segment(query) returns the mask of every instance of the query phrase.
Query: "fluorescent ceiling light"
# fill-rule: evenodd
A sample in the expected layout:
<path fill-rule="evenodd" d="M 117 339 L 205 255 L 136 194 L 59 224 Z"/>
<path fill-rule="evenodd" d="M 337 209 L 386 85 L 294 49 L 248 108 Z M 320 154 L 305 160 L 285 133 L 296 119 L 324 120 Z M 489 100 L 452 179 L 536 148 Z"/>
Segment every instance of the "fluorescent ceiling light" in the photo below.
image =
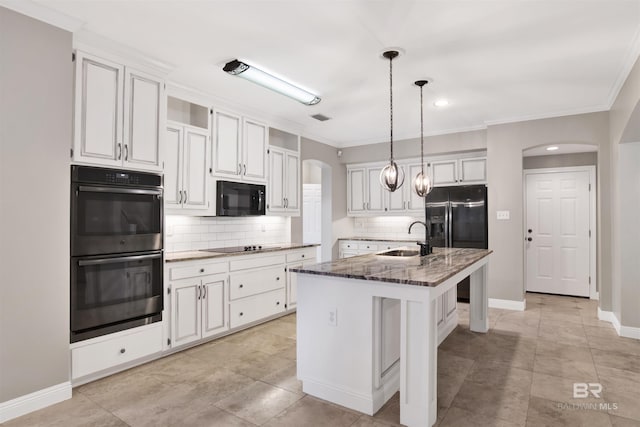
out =
<path fill-rule="evenodd" d="M 546 150 L 549 151 L 554 151 L 559 149 L 559 147 L 557 146 L 549 146 L 551 147 L 547 147 Z"/>
<path fill-rule="evenodd" d="M 437 107 L 444 107 L 449 105 L 449 104 L 448 100 L 444 99 L 440 99 L 436 101 L 435 100 L 434 105 Z"/>
<path fill-rule="evenodd" d="M 229 74 L 241 77 L 286 96 L 296 100 L 306 105 L 315 105 L 321 101 L 320 97 L 283 80 L 267 73 L 253 66 L 251 66 L 236 59 L 224 65 L 223 70 Z"/>

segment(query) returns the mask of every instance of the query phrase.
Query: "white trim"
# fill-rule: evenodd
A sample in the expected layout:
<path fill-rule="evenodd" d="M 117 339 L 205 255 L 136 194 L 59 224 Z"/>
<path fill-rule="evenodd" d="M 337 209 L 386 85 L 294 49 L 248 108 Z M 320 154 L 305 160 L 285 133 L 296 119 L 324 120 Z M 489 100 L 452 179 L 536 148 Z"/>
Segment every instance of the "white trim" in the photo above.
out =
<path fill-rule="evenodd" d="M 591 232 L 591 236 L 589 240 L 589 275 L 591 279 L 589 290 L 589 298 L 595 300 L 599 299 L 597 280 L 597 238 L 598 234 L 597 227 L 597 213 L 596 196 L 598 185 L 596 179 L 596 165 L 584 165 L 586 166 L 565 167 L 530 169 L 523 170 L 523 227 L 526 228 L 526 220 L 527 208 L 526 204 L 527 198 L 527 192 L 526 179 L 527 175 L 570 172 L 588 172 L 590 189 L 589 194 L 589 227 Z M 523 264 L 524 266 L 523 277 L 524 291 L 528 290 L 526 282 L 527 274 L 526 252 L 523 250 Z"/>
<path fill-rule="evenodd" d="M 81 28 L 86 22 L 70 16 L 53 9 L 41 5 L 29 0 L 0 0 L 0 6 L 4 7 L 13 11 L 54 26 L 70 32 L 74 32 Z"/>
<path fill-rule="evenodd" d="M 615 101 L 617 98 L 621 89 L 628 78 L 632 69 L 640 54 L 640 29 L 638 29 L 631 44 L 630 48 L 623 62 L 623 65 L 611 89 L 607 102 L 607 110 L 611 110 Z"/>
<path fill-rule="evenodd" d="M 551 119 L 570 116 L 602 112 L 608 112 L 609 108 L 608 105 L 601 104 L 585 107 L 581 107 L 572 109 L 549 112 L 538 114 L 519 116 L 504 119 L 490 120 L 484 122 L 487 127 L 506 124 L 526 122 L 530 121 L 546 119 Z"/>
<path fill-rule="evenodd" d="M 526 300 L 519 301 L 498 299 L 492 298 L 488 298 L 488 304 L 489 308 L 494 308 L 511 310 L 520 311 L 525 311 L 526 307 Z"/>
<path fill-rule="evenodd" d="M 0 424 L 10 420 L 29 413 L 66 400 L 72 398 L 72 390 L 71 383 L 69 381 L 56 385 L 4 402 L 0 403 Z"/>
<path fill-rule="evenodd" d="M 302 381 L 303 387 L 303 392 L 319 398 L 327 400 L 368 415 L 372 415 L 376 412 L 375 405 L 376 404 L 371 396 L 330 384 L 314 379 L 305 377 L 298 379 Z"/>
<path fill-rule="evenodd" d="M 624 337 L 640 340 L 640 327 L 635 327 L 623 326 L 615 315 L 612 311 L 602 311 L 599 306 L 597 309 L 597 315 L 599 320 L 610 322 L 613 326 L 619 336 Z"/>

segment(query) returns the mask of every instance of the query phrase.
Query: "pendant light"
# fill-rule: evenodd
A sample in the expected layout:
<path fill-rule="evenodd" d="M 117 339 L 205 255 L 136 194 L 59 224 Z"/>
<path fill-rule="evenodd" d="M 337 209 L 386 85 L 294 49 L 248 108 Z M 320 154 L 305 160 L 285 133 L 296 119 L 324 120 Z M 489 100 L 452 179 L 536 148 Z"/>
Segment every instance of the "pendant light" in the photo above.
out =
<path fill-rule="evenodd" d="M 414 187 L 416 194 L 420 197 L 426 197 L 428 193 L 432 190 L 432 184 L 429 176 L 424 172 L 424 154 L 423 109 L 423 86 L 427 84 L 428 80 L 420 80 L 413 83 L 420 87 L 420 111 L 421 119 L 420 117 L 421 129 L 421 171 L 416 176 L 414 180 Z"/>
<path fill-rule="evenodd" d="M 399 55 L 398 51 L 390 50 L 392 51 L 387 51 L 382 54 L 383 57 L 389 59 L 390 93 L 390 162 L 382 169 L 380 176 L 380 183 L 383 188 L 388 191 L 393 192 L 402 186 L 404 179 L 404 170 L 397 165 L 393 157 L 393 98 L 392 75 L 392 60 Z"/>

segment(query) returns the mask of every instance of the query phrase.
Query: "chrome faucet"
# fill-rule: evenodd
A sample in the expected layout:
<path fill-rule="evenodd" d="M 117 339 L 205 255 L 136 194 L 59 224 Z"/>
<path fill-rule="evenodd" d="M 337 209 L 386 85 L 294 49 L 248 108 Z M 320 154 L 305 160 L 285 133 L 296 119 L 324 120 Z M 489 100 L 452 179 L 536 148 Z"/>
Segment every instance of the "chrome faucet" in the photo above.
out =
<path fill-rule="evenodd" d="M 425 242 L 416 242 L 420 247 L 420 256 L 424 256 L 432 253 L 432 249 L 429 242 L 429 230 L 427 225 L 425 221 L 420 221 L 418 220 L 413 222 L 409 225 L 408 234 L 411 234 L 412 227 L 416 224 L 420 224 L 424 225 L 425 229 Z"/>

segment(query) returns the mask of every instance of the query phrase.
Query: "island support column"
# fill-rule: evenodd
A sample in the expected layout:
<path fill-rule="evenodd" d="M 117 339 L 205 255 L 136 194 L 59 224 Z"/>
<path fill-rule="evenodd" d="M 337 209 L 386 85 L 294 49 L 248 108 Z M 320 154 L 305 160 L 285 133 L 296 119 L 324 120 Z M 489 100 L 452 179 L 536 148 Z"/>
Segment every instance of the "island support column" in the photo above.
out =
<path fill-rule="evenodd" d="M 485 333 L 489 330 L 488 313 L 487 274 L 487 263 L 470 274 L 470 331 Z"/>
<path fill-rule="evenodd" d="M 436 423 L 437 415 L 437 314 L 436 299 L 432 295 L 431 289 L 425 288 L 422 293 L 425 297 L 422 301 L 406 300 L 401 300 L 401 340 L 400 393 L 400 423 L 407 426 L 430 426 Z"/>

